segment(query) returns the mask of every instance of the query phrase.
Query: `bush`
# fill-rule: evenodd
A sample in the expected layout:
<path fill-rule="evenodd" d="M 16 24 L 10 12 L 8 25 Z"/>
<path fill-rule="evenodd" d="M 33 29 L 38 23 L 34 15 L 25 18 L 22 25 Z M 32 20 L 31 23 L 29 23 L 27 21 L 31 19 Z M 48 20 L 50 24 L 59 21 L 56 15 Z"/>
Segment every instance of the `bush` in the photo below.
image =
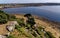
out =
<path fill-rule="evenodd" d="M 8 35 L 10 36 L 7 36 L 7 38 L 16 38 L 12 35 Z"/>
<path fill-rule="evenodd" d="M 50 38 L 48 34 L 47 36 L 47 33 L 45 33 L 45 37 L 48 38 Z"/>
<path fill-rule="evenodd" d="M 20 26 L 25 26 L 24 19 L 23 18 L 21 19 L 17 19 L 17 23 L 18 22 Z"/>
<path fill-rule="evenodd" d="M 16 16 L 12 15 L 9 15 L 9 20 L 12 21 L 16 20 Z"/>
<path fill-rule="evenodd" d="M 32 35 L 29 35 L 28 38 L 32 38 Z"/>
<path fill-rule="evenodd" d="M 30 24 L 31 26 L 32 27 L 35 23 L 34 18 L 30 18 L 27 20 L 27 24 Z"/>
<path fill-rule="evenodd" d="M 15 29 L 16 29 L 20 32 L 21 32 L 20 29 L 21 27 L 19 25 L 15 25 Z"/>
<path fill-rule="evenodd" d="M 0 10 L 0 13 L 4 13 L 5 15 L 4 11 Z"/>
<path fill-rule="evenodd" d="M 1 21 L 0 19 L 0 24 L 4 24 L 7 23 L 7 20 L 3 19 Z"/>
<path fill-rule="evenodd" d="M 4 24 L 7 23 L 8 19 L 6 18 L 8 18 L 6 14 L 3 12 L 2 14 L 0 11 L 0 24 Z"/>
<path fill-rule="evenodd" d="M 37 37 L 37 34 L 34 32 L 31 34 L 35 37 Z"/>
<path fill-rule="evenodd" d="M 35 21 L 31 14 L 25 14 L 24 16 L 28 18 L 28 21 L 27 19 L 26 23 L 31 25 L 31 28 L 35 23 Z"/>
<path fill-rule="evenodd" d="M 25 14 L 24 17 L 28 17 L 28 18 L 32 16 L 31 14 Z"/>
<path fill-rule="evenodd" d="M 47 33 L 46 31 L 46 36 L 49 38 L 55 38 L 52 34 L 52 33 L 48 31 Z"/>
<path fill-rule="evenodd" d="M 38 28 L 40 31 L 45 29 L 41 26 L 38 27 Z"/>

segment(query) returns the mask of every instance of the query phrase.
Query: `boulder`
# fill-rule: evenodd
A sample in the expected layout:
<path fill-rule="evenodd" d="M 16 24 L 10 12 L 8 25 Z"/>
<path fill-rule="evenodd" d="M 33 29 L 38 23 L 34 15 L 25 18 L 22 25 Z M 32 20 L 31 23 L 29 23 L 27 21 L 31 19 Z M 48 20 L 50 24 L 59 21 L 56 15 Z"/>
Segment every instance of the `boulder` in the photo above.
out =
<path fill-rule="evenodd" d="M 10 32 L 14 31 L 15 27 L 15 25 L 18 25 L 17 21 L 10 21 L 9 25 L 6 27 L 9 32 Z"/>
<path fill-rule="evenodd" d="M 13 32 L 15 28 L 15 25 L 9 25 L 6 27 L 9 32 Z"/>
<path fill-rule="evenodd" d="M 0 35 L 0 38 L 8 38 L 6 36 L 2 35 Z"/>

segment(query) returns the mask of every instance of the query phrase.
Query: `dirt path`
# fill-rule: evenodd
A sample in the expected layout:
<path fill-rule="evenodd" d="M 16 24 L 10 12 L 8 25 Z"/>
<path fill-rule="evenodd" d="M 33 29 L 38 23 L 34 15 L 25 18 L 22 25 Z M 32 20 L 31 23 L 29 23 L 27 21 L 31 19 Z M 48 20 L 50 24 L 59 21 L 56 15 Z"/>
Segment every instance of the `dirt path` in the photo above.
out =
<path fill-rule="evenodd" d="M 4 35 L 9 32 L 6 30 L 6 25 L 8 24 L 1 24 L 0 27 L 0 34 L 2 35 Z"/>

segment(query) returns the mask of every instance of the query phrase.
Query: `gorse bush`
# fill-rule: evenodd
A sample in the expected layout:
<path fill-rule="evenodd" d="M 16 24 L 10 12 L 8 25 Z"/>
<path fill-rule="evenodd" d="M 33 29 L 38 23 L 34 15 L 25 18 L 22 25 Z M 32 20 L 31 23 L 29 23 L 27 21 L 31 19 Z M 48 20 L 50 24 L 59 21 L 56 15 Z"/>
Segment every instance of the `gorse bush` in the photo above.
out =
<path fill-rule="evenodd" d="M 0 24 L 5 24 L 6 23 L 10 20 L 15 20 L 17 18 L 13 15 L 10 15 L 6 13 L 5 12 L 0 10 Z"/>
<path fill-rule="evenodd" d="M 8 19 L 7 14 L 4 12 L 0 10 L 0 24 L 3 24 L 7 23 Z"/>
<path fill-rule="evenodd" d="M 32 27 L 35 23 L 35 21 L 31 14 L 25 14 L 24 17 L 27 17 L 28 20 L 26 20 L 26 23 L 30 25 Z"/>
<path fill-rule="evenodd" d="M 15 21 L 16 20 L 16 16 L 12 15 L 9 15 L 9 20 L 11 21 Z"/>
<path fill-rule="evenodd" d="M 32 27 L 35 23 L 34 18 L 30 18 L 27 20 L 27 24 L 30 24 Z"/>
<path fill-rule="evenodd" d="M 15 38 L 14 35 L 10 35 L 8 36 L 6 37 L 8 38 Z"/>
<path fill-rule="evenodd" d="M 21 27 L 24 26 L 25 26 L 24 19 L 22 18 L 20 19 L 16 19 L 16 20 Z"/>
<path fill-rule="evenodd" d="M 51 38 L 55 38 L 52 34 L 51 32 L 47 31 L 45 34 L 46 37 Z"/>
<path fill-rule="evenodd" d="M 31 14 L 26 14 L 23 16 L 28 18 L 32 16 Z"/>

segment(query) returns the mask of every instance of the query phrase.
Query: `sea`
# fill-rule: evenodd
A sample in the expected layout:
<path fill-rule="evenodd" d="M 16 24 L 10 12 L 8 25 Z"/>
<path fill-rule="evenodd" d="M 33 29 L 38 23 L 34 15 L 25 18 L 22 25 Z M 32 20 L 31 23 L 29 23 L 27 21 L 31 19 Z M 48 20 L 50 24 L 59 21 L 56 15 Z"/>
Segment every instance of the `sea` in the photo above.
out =
<path fill-rule="evenodd" d="M 7 13 L 14 14 L 28 14 L 26 13 L 30 14 L 40 16 L 44 17 L 52 21 L 55 21 L 60 22 L 60 6 L 58 5 L 56 6 L 37 6 L 25 7 L 21 7 L 11 8 L 1 9 Z"/>

